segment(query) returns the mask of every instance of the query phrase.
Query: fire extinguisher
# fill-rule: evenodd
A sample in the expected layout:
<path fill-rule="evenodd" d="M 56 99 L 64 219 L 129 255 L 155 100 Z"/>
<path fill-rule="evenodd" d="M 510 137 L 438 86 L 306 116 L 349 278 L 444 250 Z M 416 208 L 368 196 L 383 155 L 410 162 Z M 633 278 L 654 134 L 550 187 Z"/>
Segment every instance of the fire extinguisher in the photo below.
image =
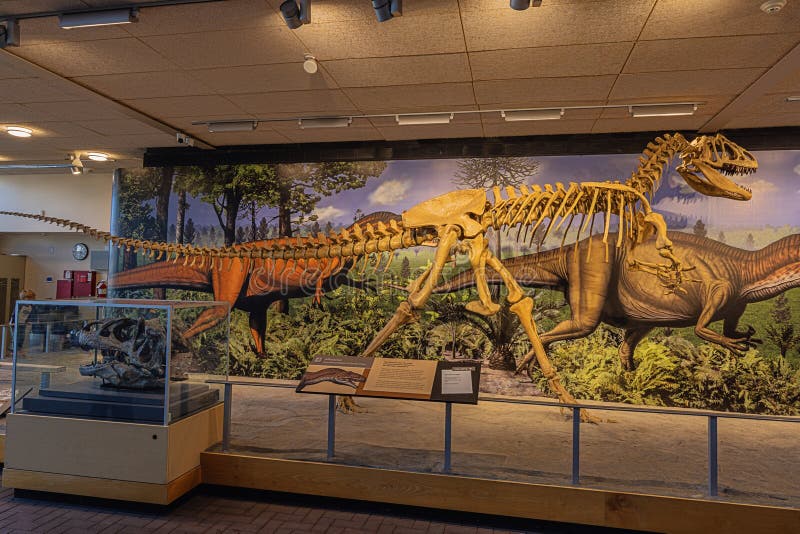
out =
<path fill-rule="evenodd" d="M 96 294 L 97 298 L 106 298 L 107 296 L 107 284 L 106 280 L 100 280 L 96 287 Z"/>

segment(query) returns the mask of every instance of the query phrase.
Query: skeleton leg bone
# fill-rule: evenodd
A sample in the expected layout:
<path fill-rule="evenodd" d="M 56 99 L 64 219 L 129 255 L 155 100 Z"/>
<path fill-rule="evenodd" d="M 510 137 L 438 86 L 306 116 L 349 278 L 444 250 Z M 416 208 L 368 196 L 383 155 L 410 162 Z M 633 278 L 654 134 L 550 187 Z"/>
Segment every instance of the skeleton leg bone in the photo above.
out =
<path fill-rule="evenodd" d="M 533 316 L 534 300 L 530 297 L 525 297 L 521 288 L 513 276 L 500 261 L 488 251 L 487 264 L 499 273 L 509 291 L 508 300 L 512 304 L 509 309 L 517 315 L 532 345 L 532 349 L 544 375 L 547 379 L 550 387 L 556 393 L 561 401 L 568 404 L 577 404 L 576 400 L 561 383 L 555 369 L 550 362 L 535 326 Z M 599 419 L 592 416 L 587 410 L 581 409 L 581 420 L 585 422 L 599 423 Z M 476 273 L 476 277 L 486 275 L 483 273 Z"/>

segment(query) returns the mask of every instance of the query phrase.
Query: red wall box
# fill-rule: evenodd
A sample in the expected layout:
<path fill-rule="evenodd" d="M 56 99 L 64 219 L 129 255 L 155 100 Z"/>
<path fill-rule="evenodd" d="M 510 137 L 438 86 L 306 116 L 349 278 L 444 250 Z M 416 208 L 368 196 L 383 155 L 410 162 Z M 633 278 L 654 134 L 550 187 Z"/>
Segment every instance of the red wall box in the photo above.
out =
<path fill-rule="evenodd" d="M 97 276 L 97 271 L 73 271 L 73 280 L 72 297 L 86 297 L 95 296 L 96 292 Z"/>
<path fill-rule="evenodd" d="M 63 280 L 57 280 L 56 297 L 58 299 L 67 299 L 72 297 L 72 279 L 65 279 Z"/>

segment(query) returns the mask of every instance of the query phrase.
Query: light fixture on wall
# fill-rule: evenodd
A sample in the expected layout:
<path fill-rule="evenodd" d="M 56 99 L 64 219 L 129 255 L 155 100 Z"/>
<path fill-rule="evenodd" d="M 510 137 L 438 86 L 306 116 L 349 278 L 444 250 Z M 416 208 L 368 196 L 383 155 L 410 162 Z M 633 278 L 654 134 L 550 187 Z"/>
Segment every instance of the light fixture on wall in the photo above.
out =
<path fill-rule="evenodd" d="M 288 28 L 293 30 L 311 22 L 311 0 L 299 0 L 299 4 L 294 0 L 286 0 L 279 5 L 279 10 Z"/>
<path fill-rule="evenodd" d="M 87 152 L 87 158 L 93 161 L 100 162 L 106 162 L 113 161 L 108 154 L 101 152 Z"/>
<path fill-rule="evenodd" d="M 633 117 L 654 117 L 677 116 L 686 116 L 693 115 L 697 108 L 697 103 L 678 103 L 674 104 L 648 104 L 632 105 L 628 106 L 629 114 Z"/>
<path fill-rule="evenodd" d="M 523 121 L 554 120 L 561 119 L 565 113 L 565 110 L 560 108 L 553 108 L 549 109 L 515 110 L 501 111 L 501 115 L 504 120 L 508 122 Z"/>
<path fill-rule="evenodd" d="M 83 163 L 80 158 L 80 154 L 74 154 L 67 157 L 71 160 L 70 165 L 71 174 L 75 175 L 79 175 L 83 173 L 84 167 Z"/>
<path fill-rule="evenodd" d="M 424 125 L 445 124 L 449 124 L 454 117 L 454 113 L 429 113 L 425 114 L 413 114 L 395 115 L 395 119 L 398 125 Z"/>
<path fill-rule="evenodd" d="M 229 121 L 209 122 L 207 125 L 209 133 L 233 132 L 254 131 L 257 127 L 259 122 L 252 120 L 244 120 L 240 121 Z"/>
<path fill-rule="evenodd" d="M 375 12 L 376 18 L 379 22 L 384 22 L 389 20 L 396 16 L 402 16 L 402 0 L 372 0 L 372 6 Z"/>
<path fill-rule="evenodd" d="M 20 44 L 19 35 L 20 37 L 19 28 L 19 21 L 16 19 L 10 19 L 0 24 L 0 48 L 5 48 L 11 46 L 19 46 Z"/>
<path fill-rule="evenodd" d="M 352 122 L 352 117 L 321 117 L 317 118 L 304 118 L 298 119 L 298 124 L 301 129 L 316 128 L 332 128 L 349 127 Z"/>
<path fill-rule="evenodd" d="M 535 7 L 540 7 L 542 3 L 542 0 L 510 0 L 510 8 L 519 11 L 525 10 L 532 6 Z"/>
<path fill-rule="evenodd" d="M 95 11 L 66 13 L 59 15 L 59 26 L 63 29 L 88 28 L 91 27 L 127 24 L 138 22 L 138 9 L 134 7 L 133 8 L 115 9 Z"/>
<path fill-rule="evenodd" d="M 16 126 L 6 126 L 6 133 L 13 136 L 23 138 L 27 138 L 32 137 L 33 133 L 32 129 L 26 127 Z"/>

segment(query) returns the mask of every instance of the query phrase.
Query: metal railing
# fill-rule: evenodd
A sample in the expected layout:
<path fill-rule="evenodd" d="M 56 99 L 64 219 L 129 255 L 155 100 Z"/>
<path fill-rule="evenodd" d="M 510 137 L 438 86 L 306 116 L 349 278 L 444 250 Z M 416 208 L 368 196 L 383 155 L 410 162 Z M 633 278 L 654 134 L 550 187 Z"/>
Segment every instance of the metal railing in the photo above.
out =
<path fill-rule="evenodd" d="M 794 423 L 800 423 L 800 417 L 736 413 L 668 408 L 658 408 L 638 406 L 586 404 L 571 404 L 542 400 L 497 398 L 493 397 L 479 397 L 479 402 L 490 402 L 540 406 L 564 409 L 572 411 L 572 450 L 571 483 L 580 486 L 580 460 L 581 410 L 630 412 L 707 418 L 707 434 L 708 494 L 712 497 L 718 496 L 718 419 L 740 419 Z M 224 407 L 222 451 L 226 452 L 230 451 L 230 437 L 232 390 L 234 385 L 290 389 L 295 389 L 296 385 L 219 379 L 208 379 L 207 383 L 224 385 Z M 444 460 L 442 472 L 450 474 L 452 462 L 452 403 L 445 401 L 444 436 L 444 445 L 443 450 Z M 328 405 L 327 448 L 327 459 L 332 460 L 335 455 L 335 441 L 336 395 L 330 394 Z M 412 399 L 407 402 L 420 402 Z"/>

